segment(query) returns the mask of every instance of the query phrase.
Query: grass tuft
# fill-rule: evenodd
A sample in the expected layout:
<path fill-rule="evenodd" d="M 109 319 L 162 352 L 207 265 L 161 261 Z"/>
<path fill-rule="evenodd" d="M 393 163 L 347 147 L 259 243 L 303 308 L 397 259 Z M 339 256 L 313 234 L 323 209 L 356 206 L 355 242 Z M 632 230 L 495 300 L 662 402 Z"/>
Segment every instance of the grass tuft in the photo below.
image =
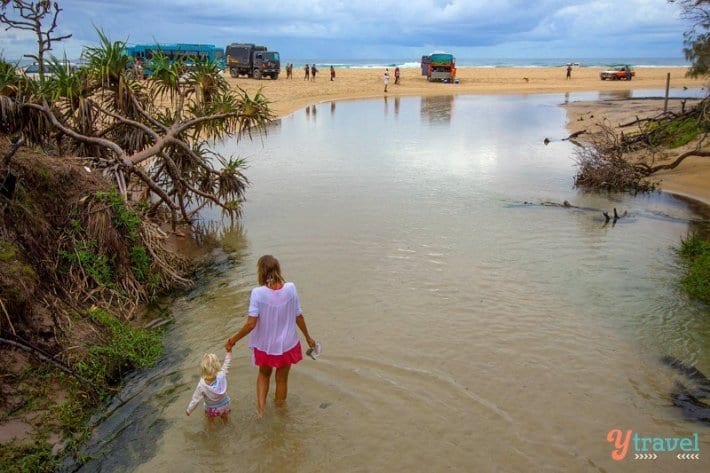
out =
<path fill-rule="evenodd" d="M 680 254 L 687 264 L 687 271 L 681 282 L 682 286 L 690 296 L 710 305 L 710 241 L 703 239 L 697 234 L 692 234 L 681 242 Z"/>

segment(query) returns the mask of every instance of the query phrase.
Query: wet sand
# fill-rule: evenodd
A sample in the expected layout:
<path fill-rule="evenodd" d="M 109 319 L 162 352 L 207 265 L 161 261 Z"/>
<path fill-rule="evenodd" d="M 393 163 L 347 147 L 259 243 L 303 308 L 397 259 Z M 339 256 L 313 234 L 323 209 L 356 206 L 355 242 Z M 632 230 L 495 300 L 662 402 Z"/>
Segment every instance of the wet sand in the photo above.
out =
<path fill-rule="evenodd" d="M 704 81 L 685 77 L 686 68 L 679 67 L 659 68 L 638 68 L 632 81 L 600 81 L 599 76 L 600 68 L 573 68 L 571 80 L 566 80 L 566 68 L 484 68 L 462 67 L 457 70 L 458 84 L 431 83 L 421 76 L 419 69 L 401 69 L 401 84 L 395 85 L 391 67 L 387 96 L 426 96 L 460 94 L 509 94 L 587 92 L 608 92 L 612 94 L 637 89 L 665 89 L 667 73 L 671 73 L 671 88 L 699 88 L 705 85 Z M 321 66 L 315 81 L 305 81 L 303 70 L 295 69 L 293 79 L 287 79 L 284 71 L 278 80 L 256 80 L 245 78 L 228 78 L 229 83 L 253 94 L 260 90 L 267 97 L 276 116 L 285 116 L 305 106 L 322 102 L 381 97 L 385 95 L 383 79 L 384 69 L 336 69 L 335 81 L 330 80 L 328 66 Z M 640 101 L 632 107 L 626 100 L 621 108 L 616 101 L 596 101 L 583 104 L 570 104 L 567 108 L 571 132 L 605 117 L 612 123 L 624 123 L 638 116 L 655 115 L 662 111 L 663 103 L 656 101 Z M 694 198 L 710 205 L 710 159 L 692 157 L 683 162 L 678 168 L 658 174 L 662 189 Z"/>

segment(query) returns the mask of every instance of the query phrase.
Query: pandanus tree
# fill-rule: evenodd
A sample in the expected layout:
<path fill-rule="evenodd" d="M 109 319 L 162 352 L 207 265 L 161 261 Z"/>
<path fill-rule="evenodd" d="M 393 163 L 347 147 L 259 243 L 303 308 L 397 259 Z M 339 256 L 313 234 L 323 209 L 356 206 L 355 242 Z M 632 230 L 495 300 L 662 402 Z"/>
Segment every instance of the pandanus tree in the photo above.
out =
<path fill-rule="evenodd" d="M 196 213 L 207 206 L 217 206 L 233 217 L 239 215 L 248 180 L 243 173 L 245 162 L 238 158 L 221 156 L 209 150 L 209 140 L 249 134 L 256 128 L 265 126 L 271 119 L 268 102 L 260 92 L 250 97 L 244 90 L 231 90 L 215 63 L 199 62 L 188 67 L 181 61 L 170 61 L 158 52 L 148 66 L 152 72 L 146 80 L 139 80 L 129 73 L 131 59 L 125 55 L 125 42 L 111 40 L 99 30 L 98 46 L 86 48 L 83 54 L 86 65 L 76 70 L 66 67 L 62 61 L 50 61 L 51 74 L 42 82 L 33 81 L 15 73 L 8 66 L 0 70 L 0 115 L 4 132 L 19 135 L 25 142 L 49 149 L 60 150 L 60 154 L 85 158 L 88 165 L 101 171 L 115 181 L 117 188 L 127 201 L 140 196 L 148 203 L 153 215 L 166 215 L 173 227 L 181 223 L 193 224 Z"/>

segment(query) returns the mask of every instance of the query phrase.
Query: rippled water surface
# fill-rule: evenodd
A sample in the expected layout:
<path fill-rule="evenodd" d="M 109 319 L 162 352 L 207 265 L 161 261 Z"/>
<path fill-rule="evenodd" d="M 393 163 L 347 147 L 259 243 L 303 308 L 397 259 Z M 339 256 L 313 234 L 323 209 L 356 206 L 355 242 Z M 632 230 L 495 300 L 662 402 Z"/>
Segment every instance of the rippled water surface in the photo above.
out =
<path fill-rule="evenodd" d="M 220 151 L 248 157 L 251 184 L 241 226 L 224 232 L 217 264 L 203 272 L 195 288 L 172 304 L 175 322 L 167 331 L 165 357 L 157 368 L 136 375 L 109 408 L 87 452 L 93 456 L 84 471 L 180 472 L 185 471 L 619 471 L 647 471 L 652 465 L 628 458 L 621 464 L 611 460 L 607 432 L 616 427 L 651 436 L 689 436 L 698 431 L 704 456 L 710 453 L 706 427 L 684 420 L 669 398 L 678 375 L 659 361 L 667 353 L 710 373 L 708 309 L 688 300 L 678 286 L 683 267 L 676 255 L 676 248 L 689 229 L 688 219 L 702 218 L 687 203 L 662 194 L 641 197 L 588 195 L 572 188 L 574 144 L 559 140 L 567 135 L 562 95 L 407 98 L 317 104 L 280 120 L 264 137 L 221 145 Z M 237 346 L 228 385 L 234 401 L 231 425 L 210 431 L 198 411 L 190 419 L 183 414 L 199 375 L 199 360 L 205 351 L 221 352 L 226 337 L 243 324 L 258 257 L 266 252 L 278 256 L 287 279 L 296 282 L 311 333 L 323 343 L 324 355 L 316 361 L 306 359 L 292 369 L 288 405 L 278 410 L 270 402 L 264 420 L 255 417 L 255 377 L 244 342 Z M 706 461 L 682 462 L 669 453 L 653 462 L 656 471 L 698 471 Z M 615 208 L 629 214 L 615 225 L 605 225 L 600 211 Z M 539 204 L 567 200 L 579 209 Z"/>

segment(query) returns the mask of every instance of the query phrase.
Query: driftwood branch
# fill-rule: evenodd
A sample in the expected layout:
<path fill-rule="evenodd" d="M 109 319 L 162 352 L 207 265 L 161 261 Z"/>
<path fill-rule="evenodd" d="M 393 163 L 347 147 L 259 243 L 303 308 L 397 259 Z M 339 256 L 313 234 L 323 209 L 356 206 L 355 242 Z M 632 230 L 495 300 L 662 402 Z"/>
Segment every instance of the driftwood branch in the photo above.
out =
<path fill-rule="evenodd" d="M 26 342 L 8 339 L 0 337 L 0 343 L 2 343 L 18 348 L 31 354 L 39 359 L 50 363 L 62 371 L 72 376 L 90 386 L 91 382 L 80 375 L 70 367 L 62 362 L 54 358 L 42 350 Z"/>
<path fill-rule="evenodd" d="M 614 224 L 623 217 L 627 217 L 627 211 L 624 211 L 620 216 L 618 213 L 616 208 L 613 208 L 613 222 L 612 223 Z M 603 211 L 602 213 L 605 218 L 605 224 L 609 222 L 612 218 L 610 216 L 607 211 Z"/>
<path fill-rule="evenodd" d="M 634 120 L 629 122 L 618 125 L 619 128 L 623 128 L 637 125 L 641 123 L 648 122 L 659 121 L 665 118 L 671 119 L 677 117 L 678 115 L 672 112 L 664 112 L 660 114 L 653 117 L 641 118 L 640 119 L 637 115 Z"/>
<path fill-rule="evenodd" d="M 10 162 L 11 160 L 14 155 L 25 142 L 25 138 L 24 137 L 20 137 L 11 147 L 9 151 L 7 152 L 3 158 L 3 163 L 6 167 Z"/>
<path fill-rule="evenodd" d="M 578 137 L 587 132 L 586 130 L 580 130 L 569 135 L 565 140 L 572 140 Z"/>
<path fill-rule="evenodd" d="M 695 149 L 682 154 L 674 161 L 672 163 L 654 166 L 649 168 L 649 175 L 661 170 L 673 169 L 679 165 L 682 161 L 691 156 L 710 157 L 710 151 Z"/>

